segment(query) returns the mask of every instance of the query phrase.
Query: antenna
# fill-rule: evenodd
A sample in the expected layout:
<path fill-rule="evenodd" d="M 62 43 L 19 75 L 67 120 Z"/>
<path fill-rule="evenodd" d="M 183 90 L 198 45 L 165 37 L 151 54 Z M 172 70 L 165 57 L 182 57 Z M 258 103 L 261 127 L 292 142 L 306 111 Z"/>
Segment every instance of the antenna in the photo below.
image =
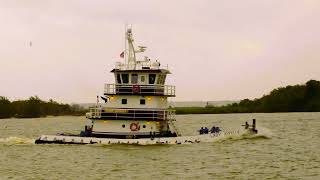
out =
<path fill-rule="evenodd" d="M 127 63 L 127 40 L 126 35 L 127 27 L 127 23 L 125 23 L 125 36 L 124 43 L 125 47 L 124 54 L 124 59 L 126 65 Z"/>
<path fill-rule="evenodd" d="M 96 107 L 100 106 L 99 105 L 99 96 L 97 94 L 96 99 Z"/>
<path fill-rule="evenodd" d="M 134 40 L 132 34 L 132 25 L 130 28 L 126 28 L 126 39 L 128 44 L 127 59 L 127 64 L 129 68 L 132 65 L 134 65 L 134 70 L 136 67 L 136 58 L 135 51 L 133 43 Z"/>

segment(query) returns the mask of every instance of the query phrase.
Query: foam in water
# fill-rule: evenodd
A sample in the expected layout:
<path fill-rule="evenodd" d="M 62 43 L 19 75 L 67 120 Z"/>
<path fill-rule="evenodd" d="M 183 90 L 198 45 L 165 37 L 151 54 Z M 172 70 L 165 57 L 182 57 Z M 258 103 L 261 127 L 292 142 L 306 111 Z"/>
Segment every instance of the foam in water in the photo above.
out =
<path fill-rule="evenodd" d="M 253 134 L 243 133 L 235 134 L 228 136 L 221 137 L 220 139 L 215 139 L 218 140 L 219 142 L 230 141 L 244 140 L 253 139 L 270 139 L 272 136 L 272 132 L 268 129 L 263 127 L 259 127 L 258 129 L 257 127 L 258 133 L 259 134 Z"/>
<path fill-rule="evenodd" d="M 34 144 L 34 141 L 36 140 L 28 138 L 12 137 L 8 137 L 6 138 L 0 138 L 0 143 L 3 144 L 13 145 L 20 144 Z"/>
<path fill-rule="evenodd" d="M 257 127 L 258 132 L 257 134 L 251 135 L 243 134 L 242 137 L 244 139 L 268 139 L 272 138 L 272 132 L 268 129 L 263 127 L 259 127 L 258 129 Z"/>
<path fill-rule="evenodd" d="M 265 128 L 263 127 L 259 127 L 258 130 L 258 134 L 254 135 L 257 137 L 261 137 L 268 138 L 266 139 L 272 138 L 273 134 L 270 129 Z"/>

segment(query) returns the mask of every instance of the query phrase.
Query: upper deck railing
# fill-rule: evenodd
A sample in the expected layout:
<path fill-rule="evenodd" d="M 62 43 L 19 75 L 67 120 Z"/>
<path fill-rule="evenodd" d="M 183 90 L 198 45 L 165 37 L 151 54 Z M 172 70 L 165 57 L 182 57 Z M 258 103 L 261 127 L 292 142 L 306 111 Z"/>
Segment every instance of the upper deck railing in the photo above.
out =
<path fill-rule="evenodd" d="M 128 62 L 129 63 L 116 62 L 115 69 L 122 70 L 135 70 L 152 69 L 164 69 L 169 70 L 169 69 L 168 65 L 164 66 L 161 66 L 160 62 L 145 60 L 144 61 Z"/>
<path fill-rule="evenodd" d="M 115 84 L 105 84 L 104 93 L 106 95 L 134 95 L 132 94 L 139 95 L 146 95 L 161 96 L 165 96 L 174 97 L 175 95 L 175 86 L 167 85 L 133 85 Z"/>
<path fill-rule="evenodd" d="M 94 107 L 95 108 L 90 108 L 90 110 L 86 115 L 87 118 L 91 119 L 112 120 L 138 120 L 153 121 L 174 120 L 175 120 L 175 110 L 167 109 L 169 110 L 163 110 L 143 109 L 114 109 L 110 108 Z"/>

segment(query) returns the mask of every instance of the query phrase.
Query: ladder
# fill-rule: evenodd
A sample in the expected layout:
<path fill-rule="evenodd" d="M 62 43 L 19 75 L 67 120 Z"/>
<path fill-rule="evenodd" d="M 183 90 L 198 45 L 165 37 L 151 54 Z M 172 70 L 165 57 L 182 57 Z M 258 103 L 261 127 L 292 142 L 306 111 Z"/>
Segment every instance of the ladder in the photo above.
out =
<path fill-rule="evenodd" d="M 175 125 L 172 119 L 169 120 L 169 124 L 170 130 L 172 127 L 172 130 L 178 135 L 176 136 L 181 136 L 181 135 Z"/>

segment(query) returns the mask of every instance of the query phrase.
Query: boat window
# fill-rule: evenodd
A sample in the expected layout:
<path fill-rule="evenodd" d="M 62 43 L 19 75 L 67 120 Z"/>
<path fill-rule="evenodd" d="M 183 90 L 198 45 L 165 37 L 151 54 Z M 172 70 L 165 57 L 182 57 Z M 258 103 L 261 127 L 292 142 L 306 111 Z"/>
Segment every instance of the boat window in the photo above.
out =
<path fill-rule="evenodd" d="M 129 75 L 127 74 L 121 74 L 122 78 L 122 82 L 126 84 L 129 83 Z"/>
<path fill-rule="evenodd" d="M 141 82 L 145 82 L 145 76 L 141 76 Z"/>
<path fill-rule="evenodd" d="M 136 74 L 132 74 L 131 77 L 131 84 L 137 84 L 138 82 L 138 75 Z"/>
<path fill-rule="evenodd" d="M 143 125 L 143 128 L 146 128 L 146 125 Z"/>
<path fill-rule="evenodd" d="M 164 84 L 165 83 L 166 75 L 163 75 L 161 84 Z"/>
<path fill-rule="evenodd" d="M 127 104 L 127 99 L 122 99 L 122 104 Z"/>
<path fill-rule="evenodd" d="M 121 84 L 121 78 L 120 74 L 117 74 L 117 83 L 120 84 Z"/>
<path fill-rule="evenodd" d="M 166 75 L 159 75 L 158 77 L 157 84 L 164 84 L 165 76 Z"/>
<path fill-rule="evenodd" d="M 162 76 L 163 75 L 158 75 L 157 84 L 160 84 Z"/>
<path fill-rule="evenodd" d="M 122 128 L 125 128 L 125 124 L 124 125 L 123 123 Z"/>
<path fill-rule="evenodd" d="M 145 105 L 146 103 L 145 99 L 140 99 L 140 103 L 141 105 Z"/>
<path fill-rule="evenodd" d="M 157 74 L 149 74 L 149 84 L 154 84 L 155 83 L 156 75 Z"/>

